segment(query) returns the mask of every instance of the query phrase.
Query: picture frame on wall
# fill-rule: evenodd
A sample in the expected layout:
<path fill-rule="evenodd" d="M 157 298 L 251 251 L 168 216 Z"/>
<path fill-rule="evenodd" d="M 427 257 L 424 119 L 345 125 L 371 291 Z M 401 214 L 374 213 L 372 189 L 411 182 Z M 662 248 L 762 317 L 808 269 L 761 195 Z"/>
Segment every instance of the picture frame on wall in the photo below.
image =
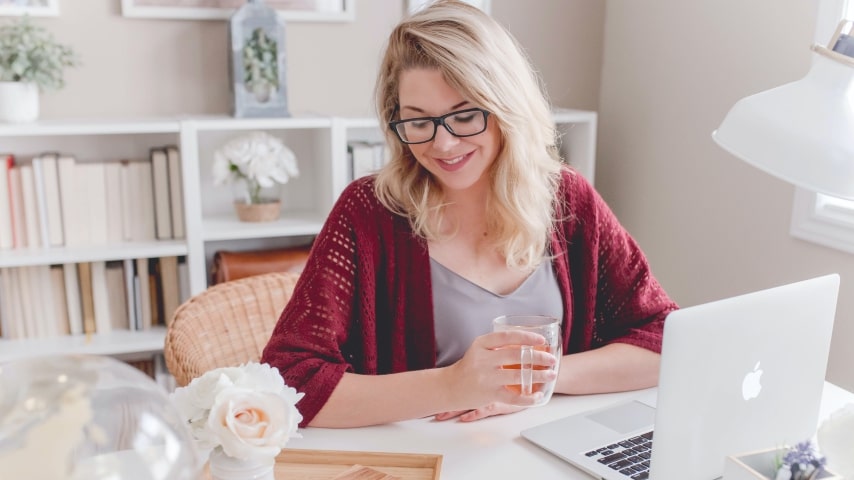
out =
<path fill-rule="evenodd" d="M 165 19 L 220 20 L 228 19 L 237 9 L 245 4 L 246 0 L 122 0 L 122 16 L 136 18 Z M 266 0 L 266 4 L 275 9 L 279 16 L 285 21 L 306 22 L 346 22 L 355 20 L 355 0 Z"/>
<path fill-rule="evenodd" d="M 409 14 L 412 14 L 433 2 L 435 0 L 407 0 L 407 9 Z M 465 2 L 482 10 L 487 14 L 491 14 L 491 0 L 464 0 Z"/>
<path fill-rule="evenodd" d="M 59 0 L 0 0 L 0 15 L 7 16 L 21 16 L 25 15 L 34 16 L 59 16 Z"/>

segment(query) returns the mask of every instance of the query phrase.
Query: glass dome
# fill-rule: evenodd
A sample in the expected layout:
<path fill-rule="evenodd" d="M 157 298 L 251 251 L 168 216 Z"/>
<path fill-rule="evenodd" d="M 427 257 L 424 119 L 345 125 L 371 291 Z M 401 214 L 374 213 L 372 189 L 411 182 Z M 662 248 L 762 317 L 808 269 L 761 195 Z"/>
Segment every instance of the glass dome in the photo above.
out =
<path fill-rule="evenodd" d="M 198 478 L 203 464 L 187 426 L 183 423 L 165 391 L 150 378 L 131 366 L 113 358 L 82 355 L 65 355 L 34 358 L 0 365 L 0 470 L 6 478 L 82 480 L 178 480 Z"/>

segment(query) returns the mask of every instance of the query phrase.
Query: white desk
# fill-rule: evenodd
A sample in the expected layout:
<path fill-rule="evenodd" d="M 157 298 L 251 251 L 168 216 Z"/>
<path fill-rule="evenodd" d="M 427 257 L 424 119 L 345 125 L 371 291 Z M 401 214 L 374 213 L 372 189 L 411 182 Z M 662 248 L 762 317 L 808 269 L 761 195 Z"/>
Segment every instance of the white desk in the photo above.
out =
<path fill-rule="evenodd" d="M 584 396 L 571 396 L 555 395 L 548 405 L 508 415 L 494 417 L 471 423 L 464 423 L 456 421 L 437 422 L 427 419 L 414 420 L 379 426 L 349 429 L 333 429 L 309 428 L 300 430 L 304 438 L 290 440 L 287 448 L 373 451 L 407 453 L 443 454 L 442 480 L 506 478 L 531 479 L 591 479 L 586 474 L 522 438 L 518 433 L 523 429 L 582 411 L 603 406 L 613 402 L 638 396 L 641 392 L 625 393 Z M 829 383 L 825 383 L 820 419 L 854 400 L 854 394 Z"/>

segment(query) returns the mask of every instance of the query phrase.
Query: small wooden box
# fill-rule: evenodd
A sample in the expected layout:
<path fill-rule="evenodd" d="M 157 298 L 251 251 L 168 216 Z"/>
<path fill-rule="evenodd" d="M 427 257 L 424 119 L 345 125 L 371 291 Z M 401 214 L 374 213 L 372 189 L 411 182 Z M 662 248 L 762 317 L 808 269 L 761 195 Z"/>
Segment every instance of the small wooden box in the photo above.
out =
<path fill-rule="evenodd" d="M 786 450 L 783 448 L 775 448 L 726 457 L 723 480 L 774 480 L 776 475 L 775 468 L 775 462 L 776 458 L 784 456 Z M 832 472 L 825 470 L 816 478 L 824 480 L 844 480 L 842 476 L 837 475 Z"/>

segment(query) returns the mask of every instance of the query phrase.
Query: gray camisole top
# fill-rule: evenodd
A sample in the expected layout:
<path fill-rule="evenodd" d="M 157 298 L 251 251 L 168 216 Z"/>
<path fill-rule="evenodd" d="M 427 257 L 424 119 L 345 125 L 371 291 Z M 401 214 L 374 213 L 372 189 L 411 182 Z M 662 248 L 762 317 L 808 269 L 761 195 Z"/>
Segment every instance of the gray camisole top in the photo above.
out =
<path fill-rule="evenodd" d="M 563 319 L 563 303 L 559 286 L 550 261 L 545 261 L 514 291 L 506 295 L 498 295 L 477 285 L 464 278 L 430 258 L 435 333 L 437 350 L 437 367 L 448 366 L 460 359 L 476 337 L 492 331 L 492 320 L 498 316 L 510 314 L 524 314 L 547 315 Z"/>

